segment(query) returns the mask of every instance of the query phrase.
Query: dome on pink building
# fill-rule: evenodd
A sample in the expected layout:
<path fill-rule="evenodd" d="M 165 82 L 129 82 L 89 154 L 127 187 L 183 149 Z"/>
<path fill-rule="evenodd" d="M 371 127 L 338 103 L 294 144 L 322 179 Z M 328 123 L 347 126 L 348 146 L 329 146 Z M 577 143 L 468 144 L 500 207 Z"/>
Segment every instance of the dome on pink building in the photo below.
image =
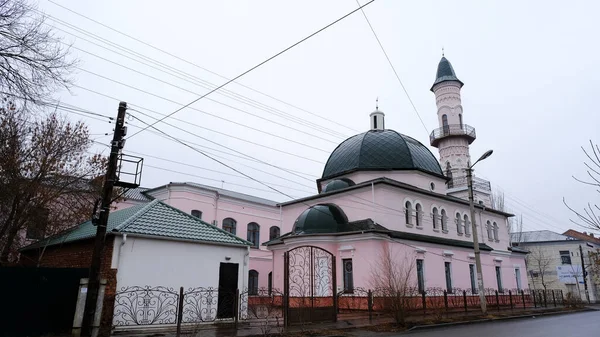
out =
<path fill-rule="evenodd" d="M 437 159 L 426 146 L 414 139 L 390 129 L 384 130 L 371 130 L 351 137 L 342 142 L 331 154 L 325 166 L 321 179 L 329 179 L 341 176 L 356 171 L 380 171 L 403 170 L 416 170 L 444 178 L 441 168 Z"/>

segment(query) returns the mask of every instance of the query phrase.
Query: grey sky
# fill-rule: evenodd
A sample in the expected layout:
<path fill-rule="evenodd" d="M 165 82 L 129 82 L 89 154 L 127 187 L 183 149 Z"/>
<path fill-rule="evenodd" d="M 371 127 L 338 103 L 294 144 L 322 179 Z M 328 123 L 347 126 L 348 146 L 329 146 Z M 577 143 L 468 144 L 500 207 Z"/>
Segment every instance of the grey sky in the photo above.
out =
<path fill-rule="evenodd" d="M 262 110 L 215 92 L 210 98 L 264 118 L 257 118 L 205 98 L 191 107 L 308 145 L 304 146 L 246 128 L 191 109 L 183 110 L 167 121 L 200 136 L 281 167 L 309 174 L 312 181 L 258 163 L 218 153 L 228 164 L 296 198 L 316 191 L 314 181 L 318 177 L 329 154 L 344 138 L 369 129 L 368 116 L 379 96 L 381 110 L 386 113 L 386 127 L 414 137 L 429 146 L 428 133 L 438 127 L 434 97 L 430 90 L 443 46 L 463 86 L 464 121 L 477 129 L 477 139 L 470 148 L 473 158 L 492 148 L 495 154 L 477 167 L 476 174 L 491 181 L 494 188 L 504 189 L 510 211 L 524 216 L 526 230 L 544 228 L 559 231 L 570 228 L 571 213 L 562 205 L 562 196 L 578 207 L 597 197 L 595 190 L 575 182 L 570 175 L 585 176 L 581 146 L 600 141 L 596 128 L 600 120 L 594 98 L 598 93 L 598 24 L 596 18 L 600 5 L 594 1 L 407 1 L 377 0 L 365 10 L 427 127 L 426 132 L 387 63 L 361 12 L 357 13 L 244 77 L 238 82 L 313 113 L 309 114 L 235 84 L 225 88 L 266 105 Z M 323 1 L 112 1 L 92 2 L 57 0 L 60 4 L 221 75 L 233 77 L 357 7 L 355 0 Z M 157 118 L 148 108 L 168 115 L 180 106 L 93 75 L 89 71 L 184 104 L 206 93 L 207 89 L 148 67 L 74 37 L 72 33 L 90 39 L 50 19 L 48 23 L 66 31 L 56 34 L 76 47 L 183 88 L 175 88 L 74 49 L 83 69 L 76 74 L 77 85 L 117 98 L 108 99 L 76 87 L 60 95 L 61 102 L 114 116 L 120 99 L 147 109 L 135 108 Z M 152 187 L 172 181 L 193 181 L 223 187 L 280 201 L 288 198 L 246 179 L 146 157 L 142 186 Z M 127 38 L 44 0 L 38 7 L 54 17 L 176 68 L 197 79 L 220 85 L 225 79 Z M 236 175 L 232 171 L 187 148 L 147 131 L 128 140 L 125 152 L 151 155 Z M 223 151 L 230 151 L 160 123 L 159 128 L 182 139 Z M 189 122 L 300 156 L 309 160 L 274 151 L 193 126 Z M 290 114 L 333 131 L 328 133 L 264 111 Z M 89 123 L 92 134 L 111 132 L 111 124 L 72 115 Z M 150 165 L 216 180 L 212 180 L 159 170 Z M 288 179 L 283 179 L 239 165 L 248 165 Z M 154 121 L 135 111 L 130 112 L 138 118 Z M 139 130 L 131 126 L 129 135 Z M 108 142 L 109 136 L 97 140 Z"/>

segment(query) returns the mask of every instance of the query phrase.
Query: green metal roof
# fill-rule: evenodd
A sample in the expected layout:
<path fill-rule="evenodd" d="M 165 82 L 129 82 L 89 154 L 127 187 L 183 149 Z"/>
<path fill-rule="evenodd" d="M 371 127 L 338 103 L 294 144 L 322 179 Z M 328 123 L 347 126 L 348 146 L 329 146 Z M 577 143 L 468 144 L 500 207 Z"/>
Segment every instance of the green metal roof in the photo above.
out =
<path fill-rule="evenodd" d="M 337 190 L 343 189 L 355 185 L 355 183 L 351 180 L 347 178 L 343 178 L 341 179 L 336 179 L 329 182 L 324 188 L 322 192 L 323 193 L 331 192 Z"/>
<path fill-rule="evenodd" d="M 443 56 L 439 63 L 436 75 L 436 79 L 432 86 L 431 90 L 433 91 L 433 87 L 437 84 L 446 81 L 456 81 L 460 83 L 462 88 L 463 82 L 458 79 L 452 66 L 450 62 Z"/>
<path fill-rule="evenodd" d="M 154 201 L 110 213 L 107 228 L 107 233 L 122 233 L 142 235 L 203 242 L 240 245 L 250 245 L 250 243 L 232 234 L 158 200 Z M 22 250 L 34 249 L 39 247 L 55 245 L 91 238 L 95 236 L 96 228 L 89 220 L 78 226 L 26 247 Z"/>
<path fill-rule="evenodd" d="M 332 153 L 327 162 L 321 179 L 328 179 L 358 170 L 417 170 L 443 177 L 440 166 L 436 158 L 427 147 L 411 137 L 401 134 L 393 130 L 371 130 L 351 137 L 342 142 Z"/>

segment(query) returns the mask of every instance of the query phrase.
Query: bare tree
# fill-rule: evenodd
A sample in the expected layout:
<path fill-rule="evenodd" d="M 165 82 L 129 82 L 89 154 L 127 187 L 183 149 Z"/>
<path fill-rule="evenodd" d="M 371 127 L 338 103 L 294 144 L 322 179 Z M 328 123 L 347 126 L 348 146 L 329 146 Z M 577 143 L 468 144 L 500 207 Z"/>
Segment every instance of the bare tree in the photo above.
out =
<path fill-rule="evenodd" d="M 526 258 L 526 262 L 529 269 L 532 277 L 532 282 L 535 289 L 536 278 L 540 277 L 539 278 L 542 287 L 546 290 L 549 285 L 554 281 L 548 281 L 547 277 L 551 271 L 552 257 L 540 246 L 529 246 L 529 253 Z"/>
<path fill-rule="evenodd" d="M 582 149 L 589 161 L 585 161 L 584 164 L 587 168 L 588 180 L 580 179 L 574 176 L 573 177 L 575 180 L 583 184 L 591 186 L 596 189 L 597 192 L 600 193 L 600 148 L 590 140 L 590 144 L 591 152 L 586 150 L 582 145 Z M 577 220 L 571 220 L 571 222 L 583 227 L 594 230 L 600 230 L 600 208 L 598 204 L 589 201 L 582 211 L 578 211 L 568 205 L 564 197 L 563 202 L 567 208 L 577 216 Z"/>
<path fill-rule="evenodd" d="M 25 241 L 28 235 L 24 230 L 29 229 L 34 234 L 32 239 L 37 239 L 57 232 L 90 218 L 95 199 L 98 198 L 102 181 L 101 174 L 106 164 L 106 159 L 98 155 L 91 155 L 87 152 L 91 145 L 87 128 L 82 122 L 73 123 L 54 112 L 34 117 L 25 110 L 16 108 L 14 104 L 9 104 L 0 110 L 0 191 L 0 263 L 5 264 L 16 258 L 16 251 Z"/>
<path fill-rule="evenodd" d="M 509 221 L 509 231 L 510 235 L 511 245 L 518 244 L 522 241 L 523 225 L 523 218 L 522 213 L 520 216 L 515 219 L 511 221 Z"/>
<path fill-rule="evenodd" d="M 505 199 L 504 192 L 500 191 L 494 191 L 491 195 L 490 197 L 491 201 L 491 205 L 493 209 L 501 211 L 506 211 L 505 203 Z"/>
<path fill-rule="evenodd" d="M 371 269 L 371 285 L 375 290 L 375 294 L 384 298 L 384 310 L 393 317 L 397 324 L 404 325 L 407 311 L 411 308 L 413 297 L 416 293 L 416 282 L 414 272 L 414 260 L 408 255 L 400 256 L 399 252 L 395 252 L 388 242 L 385 242 L 379 255 L 376 261 L 373 261 Z"/>
<path fill-rule="evenodd" d="M 23 102 L 48 103 L 51 94 L 59 88 L 68 88 L 71 83 L 69 76 L 76 62 L 69 58 L 69 48 L 64 46 L 48 27 L 44 27 L 44 17 L 32 4 L 28 4 L 26 0 L 0 0 L 0 95 L 14 99 L 19 99 Z"/>

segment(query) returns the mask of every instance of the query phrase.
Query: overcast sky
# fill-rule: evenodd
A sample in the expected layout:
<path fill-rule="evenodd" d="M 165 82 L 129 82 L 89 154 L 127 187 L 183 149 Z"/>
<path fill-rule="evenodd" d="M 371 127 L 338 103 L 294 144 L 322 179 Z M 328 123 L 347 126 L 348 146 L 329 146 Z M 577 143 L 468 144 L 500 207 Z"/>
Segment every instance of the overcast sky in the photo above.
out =
<path fill-rule="evenodd" d="M 465 85 L 462 90 L 465 123 L 477 128 L 477 138 L 470 149 L 473 158 L 492 148 L 494 155 L 478 165 L 476 175 L 491 181 L 494 189 L 504 191 L 509 210 L 524 217 L 525 230 L 544 229 L 563 231 L 571 227 L 571 214 L 562 203 L 563 197 L 579 208 L 598 197 L 594 189 L 575 182 L 571 175 L 585 176 L 581 146 L 589 146 L 589 140 L 600 142 L 597 129 L 600 119 L 595 98 L 599 93 L 598 1 L 411 1 L 377 0 L 364 9 L 426 126 L 425 130 L 385 58 L 360 11 L 243 77 L 238 81 L 181 111 L 165 121 L 187 131 L 183 131 L 161 123 L 156 127 L 212 154 L 229 165 L 295 198 L 316 193 L 315 179 L 319 178 L 330 152 L 347 137 L 369 129 L 368 114 L 374 110 L 376 97 L 386 116 L 386 127 L 415 138 L 429 146 L 428 133 L 438 126 L 434 96 L 430 91 L 442 49 Z M 149 123 L 208 92 L 210 85 L 219 85 L 243 72 L 304 37 L 358 7 L 355 0 L 251 1 L 95 1 L 55 0 L 61 5 L 167 52 L 172 56 L 111 30 L 45 0 L 39 0 L 39 9 L 50 15 L 47 23 L 57 28 L 56 33 L 65 43 L 74 43 L 73 55 L 81 59 L 73 91 L 59 93 L 60 102 L 114 117 L 120 100 L 130 104 L 129 136 L 144 126 L 136 117 Z M 252 181 L 194 151 L 148 130 L 127 141 L 125 152 L 145 157 L 142 185 L 149 188 L 173 181 L 192 181 L 256 195 L 281 202 L 289 198 Z M 71 118 L 85 120 L 99 142 L 109 143 L 112 123 L 71 114 Z M 286 170 L 282 170 L 248 159 L 246 155 Z M 140 54 L 144 61 L 123 47 Z M 438 158 L 437 149 L 430 148 Z"/>

